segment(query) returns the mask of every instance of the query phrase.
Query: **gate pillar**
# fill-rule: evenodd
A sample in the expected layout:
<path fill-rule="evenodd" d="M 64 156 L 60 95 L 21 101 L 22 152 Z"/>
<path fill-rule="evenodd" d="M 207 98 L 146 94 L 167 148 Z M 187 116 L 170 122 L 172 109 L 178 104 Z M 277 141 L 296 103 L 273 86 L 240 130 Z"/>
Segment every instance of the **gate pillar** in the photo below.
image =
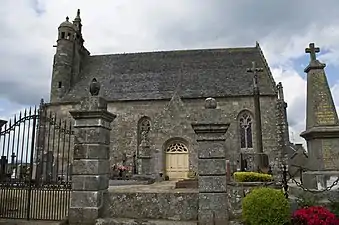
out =
<path fill-rule="evenodd" d="M 215 99 L 211 98 L 207 98 L 205 102 L 205 108 L 201 113 L 200 117 L 196 123 L 192 123 L 192 127 L 196 134 L 196 139 L 198 143 L 198 178 L 199 200 L 199 206 L 198 217 L 199 225 L 227 224 L 228 219 L 227 200 L 227 192 L 226 161 L 225 136 L 230 124 L 226 122 L 226 118 L 220 109 L 217 109 L 217 103 Z"/>
<path fill-rule="evenodd" d="M 95 94 L 82 100 L 80 104 L 80 110 L 70 112 L 75 121 L 74 127 L 75 133 L 74 153 L 72 173 L 72 185 L 71 200 L 69 212 L 69 224 L 73 225 L 77 224 L 88 225 L 94 225 L 97 218 L 101 217 L 103 209 L 104 201 L 107 196 L 109 181 L 109 154 L 111 122 L 115 119 L 115 115 L 107 111 L 107 104 L 106 100 L 98 96 L 98 89 Z"/>

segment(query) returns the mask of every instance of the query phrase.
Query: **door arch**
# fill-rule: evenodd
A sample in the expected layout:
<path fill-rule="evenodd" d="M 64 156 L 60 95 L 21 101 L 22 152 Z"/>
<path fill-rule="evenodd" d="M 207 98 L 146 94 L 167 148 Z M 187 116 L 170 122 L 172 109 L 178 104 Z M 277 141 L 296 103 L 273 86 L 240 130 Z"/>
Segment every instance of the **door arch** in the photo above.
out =
<path fill-rule="evenodd" d="M 173 141 L 168 144 L 165 150 L 166 160 L 166 174 L 171 180 L 180 179 L 186 179 L 189 171 L 189 153 L 187 145 L 185 145 L 182 141 L 176 140 L 177 141 Z"/>

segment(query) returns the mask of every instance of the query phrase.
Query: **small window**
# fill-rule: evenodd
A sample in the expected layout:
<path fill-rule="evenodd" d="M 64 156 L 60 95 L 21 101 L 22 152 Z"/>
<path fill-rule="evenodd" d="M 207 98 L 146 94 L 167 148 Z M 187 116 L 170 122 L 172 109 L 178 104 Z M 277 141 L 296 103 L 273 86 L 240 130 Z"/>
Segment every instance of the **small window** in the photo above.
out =
<path fill-rule="evenodd" d="M 62 82 L 58 82 L 58 88 L 62 88 Z"/>
<path fill-rule="evenodd" d="M 61 34 L 61 38 L 64 39 L 65 37 L 65 32 L 62 32 Z"/>
<path fill-rule="evenodd" d="M 68 41 L 71 37 L 71 33 L 68 33 L 66 38 Z"/>

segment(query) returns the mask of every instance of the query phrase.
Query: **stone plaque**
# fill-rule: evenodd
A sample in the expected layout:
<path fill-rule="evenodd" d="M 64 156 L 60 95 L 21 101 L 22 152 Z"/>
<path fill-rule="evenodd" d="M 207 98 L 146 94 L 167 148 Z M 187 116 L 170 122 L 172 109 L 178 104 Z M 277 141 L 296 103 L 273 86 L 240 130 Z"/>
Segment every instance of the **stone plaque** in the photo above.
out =
<path fill-rule="evenodd" d="M 334 142 L 337 140 L 322 140 L 322 154 L 324 166 L 324 169 L 333 169 L 337 170 L 339 167 L 338 165 L 339 161 L 339 149 L 337 148 L 336 147 Z"/>
<path fill-rule="evenodd" d="M 314 76 L 314 84 L 315 88 L 317 91 L 315 98 L 317 99 L 315 106 L 315 114 L 316 124 L 321 125 L 333 125 L 337 123 L 337 117 L 336 113 L 331 96 L 330 90 L 327 88 L 328 86 L 325 76 L 323 73 L 316 73 L 311 75 Z"/>

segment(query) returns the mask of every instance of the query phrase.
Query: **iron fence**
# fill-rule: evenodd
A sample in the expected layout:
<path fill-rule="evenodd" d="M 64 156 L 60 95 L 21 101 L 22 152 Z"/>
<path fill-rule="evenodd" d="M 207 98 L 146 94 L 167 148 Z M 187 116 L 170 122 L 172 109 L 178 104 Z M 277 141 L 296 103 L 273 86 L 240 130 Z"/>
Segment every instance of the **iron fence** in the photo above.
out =
<path fill-rule="evenodd" d="M 0 164 L 0 217 L 4 218 L 46 220 L 61 220 L 67 217 L 70 199 L 71 183 L 71 159 L 72 161 L 71 149 L 73 145 L 73 134 L 71 121 L 61 119 L 51 112 L 47 112 L 45 105 L 42 103 L 39 108 L 29 109 L 10 120 L 0 128 L 0 151 L 1 155 Z"/>

